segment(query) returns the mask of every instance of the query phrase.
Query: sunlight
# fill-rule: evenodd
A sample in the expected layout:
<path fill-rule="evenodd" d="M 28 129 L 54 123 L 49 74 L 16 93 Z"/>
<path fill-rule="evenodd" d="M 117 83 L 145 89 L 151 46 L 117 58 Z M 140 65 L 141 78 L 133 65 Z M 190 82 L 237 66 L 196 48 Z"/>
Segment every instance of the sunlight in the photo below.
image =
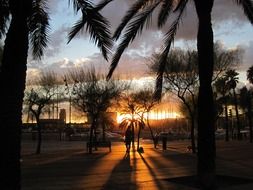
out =
<path fill-rule="evenodd" d="M 131 114 L 125 114 L 117 113 L 117 123 L 121 123 L 124 119 L 131 119 L 132 118 Z M 138 118 L 138 116 L 133 117 L 136 118 Z"/>
<path fill-rule="evenodd" d="M 161 111 L 159 112 L 150 112 L 149 115 L 149 119 L 154 120 L 159 120 L 173 118 L 178 118 L 182 116 L 179 113 L 175 112 L 169 112 Z M 129 119 L 131 118 L 131 114 L 125 114 L 117 113 L 117 123 L 121 123 L 123 120 L 124 119 L 128 118 Z M 145 113 L 144 116 L 145 120 L 147 117 L 147 113 Z M 134 117 L 136 118 L 139 116 Z"/>

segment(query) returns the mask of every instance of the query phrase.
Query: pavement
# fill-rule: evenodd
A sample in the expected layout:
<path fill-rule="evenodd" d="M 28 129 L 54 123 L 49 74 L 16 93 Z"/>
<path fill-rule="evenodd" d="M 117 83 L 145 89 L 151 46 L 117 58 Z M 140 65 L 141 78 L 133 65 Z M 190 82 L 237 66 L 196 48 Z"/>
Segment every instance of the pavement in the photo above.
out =
<path fill-rule="evenodd" d="M 184 179 L 185 176 L 191 176 L 191 178 L 196 175 L 196 171 L 197 161 L 196 156 L 189 152 L 186 147 L 191 143 L 188 141 L 177 141 L 169 142 L 167 146 L 167 150 L 163 151 L 161 146 L 154 150 L 151 142 L 146 141 L 142 141 L 141 145 L 144 149 L 144 153 L 140 154 L 136 150 L 131 150 L 129 154 L 126 154 L 123 142 L 113 142 L 111 152 L 106 148 L 100 148 L 92 154 L 87 153 L 85 147 L 85 142 L 81 141 L 67 142 L 69 141 L 51 141 L 43 142 L 42 151 L 41 155 L 35 155 L 35 143 L 31 141 L 26 141 L 22 143 L 22 160 L 21 164 L 22 170 L 22 189 L 25 190 L 118 190 L 137 190 L 141 189 L 150 190 L 164 189 L 177 190 L 192 190 L 196 188 L 186 183 L 174 179 Z M 222 182 L 219 189 L 240 190 L 253 190 L 253 144 L 244 141 L 242 142 L 235 141 L 229 142 L 217 141 L 217 157 L 216 162 L 218 176 L 230 176 L 228 182 Z M 222 181 L 228 178 L 221 177 Z"/>

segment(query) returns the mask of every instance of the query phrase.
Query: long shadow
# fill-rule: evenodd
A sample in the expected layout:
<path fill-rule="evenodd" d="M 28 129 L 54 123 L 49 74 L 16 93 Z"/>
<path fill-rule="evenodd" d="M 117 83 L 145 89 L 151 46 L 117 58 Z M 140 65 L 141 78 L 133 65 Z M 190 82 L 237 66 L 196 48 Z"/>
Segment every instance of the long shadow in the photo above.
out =
<path fill-rule="evenodd" d="M 151 174 L 158 189 L 164 189 L 164 187 L 160 181 L 156 176 L 156 174 L 149 164 L 142 155 L 140 152 L 139 154 L 142 160 L 148 169 L 149 173 Z"/>
<path fill-rule="evenodd" d="M 85 176 L 89 175 L 89 171 L 93 169 L 95 165 L 102 161 L 100 160 L 105 157 L 109 153 L 97 153 L 90 155 L 83 151 L 84 152 L 77 152 L 63 158 L 56 159 L 51 161 L 52 162 L 37 164 L 33 165 L 29 164 L 29 168 L 24 165 L 22 167 L 22 189 L 32 189 L 30 190 L 37 189 L 35 190 L 44 189 L 50 189 L 53 187 L 57 187 L 57 189 L 69 187 L 69 189 L 75 189 L 76 185 L 80 184 L 80 181 L 84 180 Z M 35 161 L 34 159 L 31 161 Z"/>
<path fill-rule="evenodd" d="M 128 153 L 126 153 L 120 162 L 116 165 L 112 171 L 110 176 L 108 180 L 102 189 L 105 190 L 112 190 L 116 189 L 125 190 L 136 189 L 137 187 L 133 177 L 132 179 L 132 177 L 134 170 L 135 166 L 131 166 L 130 159 L 130 154 Z M 134 160 L 136 159 L 134 158 L 133 158 Z"/>
<path fill-rule="evenodd" d="M 164 152 L 160 152 L 155 150 L 152 150 L 158 155 L 154 156 L 150 156 L 149 159 L 155 164 L 157 168 L 165 168 L 182 167 L 186 169 L 187 170 L 193 166 L 197 165 L 196 164 L 197 160 L 196 155 L 192 155 L 191 153 L 182 153 L 171 150 L 166 150 L 165 154 Z M 167 152 L 169 152 L 172 154 L 166 154 L 166 151 Z M 161 161 L 161 157 L 164 161 L 164 162 Z M 167 165 L 170 164 L 172 165 Z M 195 171 L 195 166 L 194 168 Z M 191 171 L 193 170 L 188 170 Z M 172 172 L 171 174 L 173 174 Z"/>

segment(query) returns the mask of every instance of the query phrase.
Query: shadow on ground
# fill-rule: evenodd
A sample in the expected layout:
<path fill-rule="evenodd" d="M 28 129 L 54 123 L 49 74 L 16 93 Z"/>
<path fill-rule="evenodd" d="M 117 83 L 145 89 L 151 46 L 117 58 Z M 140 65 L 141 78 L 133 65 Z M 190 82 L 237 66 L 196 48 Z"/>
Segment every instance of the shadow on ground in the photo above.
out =
<path fill-rule="evenodd" d="M 251 179 L 244 178 L 232 176 L 217 175 L 216 178 L 217 189 L 224 188 L 234 187 L 239 185 L 243 185 L 253 183 L 253 180 Z M 172 178 L 164 179 L 169 182 L 186 186 L 200 189 L 200 188 L 197 182 L 197 176 L 193 175 L 195 176 L 187 176 Z"/>

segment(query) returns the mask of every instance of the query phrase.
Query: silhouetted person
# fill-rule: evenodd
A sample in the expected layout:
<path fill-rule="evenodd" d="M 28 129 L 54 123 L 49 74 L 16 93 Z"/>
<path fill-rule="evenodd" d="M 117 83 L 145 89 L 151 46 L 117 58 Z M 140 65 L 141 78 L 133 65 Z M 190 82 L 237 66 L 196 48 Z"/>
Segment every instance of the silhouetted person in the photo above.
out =
<path fill-rule="evenodd" d="M 159 139 L 159 135 L 156 133 L 154 137 L 154 145 L 156 149 L 158 144 Z"/>
<path fill-rule="evenodd" d="M 162 138 L 162 144 L 163 150 L 166 150 L 167 146 L 167 136 L 163 135 Z"/>
<path fill-rule="evenodd" d="M 125 138 L 126 152 L 129 152 L 130 150 L 131 143 L 132 139 L 132 132 L 130 128 L 131 127 L 128 127 L 125 133 Z"/>

